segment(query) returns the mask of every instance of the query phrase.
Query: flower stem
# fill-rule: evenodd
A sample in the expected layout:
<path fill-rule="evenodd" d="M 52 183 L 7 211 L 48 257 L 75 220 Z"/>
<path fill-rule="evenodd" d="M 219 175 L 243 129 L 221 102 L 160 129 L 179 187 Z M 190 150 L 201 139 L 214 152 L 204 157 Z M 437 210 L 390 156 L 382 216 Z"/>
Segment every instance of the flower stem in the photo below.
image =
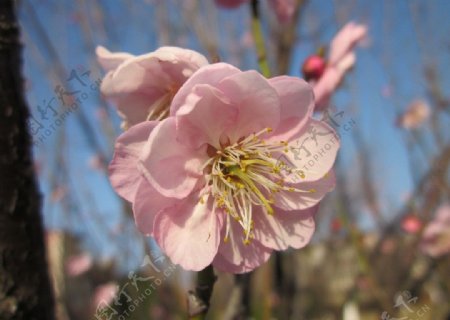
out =
<path fill-rule="evenodd" d="M 206 315 L 209 309 L 210 304 L 210 300 L 212 293 L 214 284 L 217 278 L 214 273 L 212 265 L 209 266 L 197 273 L 197 283 L 194 291 L 188 291 L 188 311 L 190 319 L 197 320 L 206 319 Z"/>
<path fill-rule="evenodd" d="M 251 8 L 252 17 L 251 24 L 251 29 L 255 45 L 258 61 L 259 67 L 261 72 L 265 77 L 269 78 L 271 75 L 270 69 L 268 64 L 266 51 L 264 43 L 264 38 L 261 25 L 259 11 L 258 0 L 252 0 L 250 4 Z"/>

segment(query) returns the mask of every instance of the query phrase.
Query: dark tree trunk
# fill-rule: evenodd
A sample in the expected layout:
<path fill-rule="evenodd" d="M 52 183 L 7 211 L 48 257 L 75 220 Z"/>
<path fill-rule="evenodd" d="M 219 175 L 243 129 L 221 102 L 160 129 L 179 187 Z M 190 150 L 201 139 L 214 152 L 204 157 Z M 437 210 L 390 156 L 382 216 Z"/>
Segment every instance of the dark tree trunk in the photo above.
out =
<path fill-rule="evenodd" d="M 23 94 L 23 83 L 21 75 L 21 49 L 19 35 L 19 28 L 16 18 L 13 0 L 0 0 L 0 319 L 4 320 L 15 319 L 53 319 L 53 299 L 47 271 L 46 258 L 40 210 L 41 203 L 34 174 L 31 152 L 30 136 L 27 127 L 27 121 L 29 114 Z"/>

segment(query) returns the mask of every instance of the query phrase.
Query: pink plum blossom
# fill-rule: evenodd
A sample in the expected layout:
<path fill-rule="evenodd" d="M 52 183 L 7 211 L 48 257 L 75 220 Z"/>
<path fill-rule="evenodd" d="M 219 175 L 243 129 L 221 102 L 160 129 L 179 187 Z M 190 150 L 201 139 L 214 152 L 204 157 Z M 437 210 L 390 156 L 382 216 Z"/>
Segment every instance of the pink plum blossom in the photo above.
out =
<path fill-rule="evenodd" d="M 422 240 L 420 246 L 422 251 L 426 254 L 432 257 L 438 257 L 450 253 L 450 204 L 446 204 L 439 207 L 436 213 L 435 217 L 427 226 L 424 231 Z"/>
<path fill-rule="evenodd" d="M 354 64 L 356 60 L 355 54 L 353 51 L 354 47 L 366 36 L 367 32 L 366 26 L 351 22 L 345 25 L 337 34 L 331 42 L 327 66 L 321 77 L 316 81 L 312 83 L 316 100 L 316 110 L 322 110 L 326 108 L 332 95 L 339 85 L 347 72 Z"/>
<path fill-rule="evenodd" d="M 415 129 L 420 127 L 428 118 L 430 114 L 430 108 L 426 102 L 422 100 L 416 100 L 410 103 L 405 112 L 398 117 L 397 122 L 398 125 L 406 129 Z"/>
<path fill-rule="evenodd" d="M 279 22 L 282 23 L 287 23 L 291 21 L 295 11 L 296 4 L 296 0 L 268 0 L 270 6 L 274 11 L 276 15 Z M 216 4 L 221 7 L 228 9 L 234 9 L 247 2 L 250 0 L 215 0 Z"/>
<path fill-rule="evenodd" d="M 118 138 L 113 159 L 110 165 L 110 180 L 117 193 L 132 203 L 137 228 L 145 234 L 153 236 L 159 245 L 172 261 L 185 269 L 198 271 L 212 263 L 216 268 L 227 272 L 240 273 L 251 271 L 266 261 L 273 250 L 284 250 L 290 247 L 301 248 L 308 243 L 315 229 L 313 216 L 321 199 L 334 188 L 335 180 L 332 168 L 340 142 L 333 129 L 326 124 L 311 117 L 314 107 L 313 91 L 305 81 L 295 77 L 283 76 L 267 79 L 255 71 L 242 71 L 228 64 L 218 63 L 203 67 L 188 79 L 175 96 L 171 105 L 169 117 L 162 121 L 147 121 L 132 127 Z"/>
<path fill-rule="evenodd" d="M 65 264 L 65 268 L 68 275 L 74 277 L 82 274 L 89 270 L 92 266 L 93 262 L 92 258 L 89 254 L 83 253 L 78 255 L 68 257 L 68 258 Z"/>
<path fill-rule="evenodd" d="M 233 9 L 238 7 L 244 3 L 248 1 L 249 0 L 215 0 L 216 4 L 221 7 L 229 9 Z"/>
<path fill-rule="evenodd" d="M 420 231 L 423 225 L 421 220 L 416 216 L 412 214 L 409 214 L 404 217 L 401 222 L 401 226 L 404 231 L 411 234 L 414 234 Z"/>
<path fill-rule="evenodd" d="M 121 52 L 112 53 L 100 45 L 96 50 L 98 60 L 107 73 L 101 85 L 101 93 L 116 105 L 120 116 L 124 119 L 123 125 L 124 129 L 148 119 L 161 119 L 168 115 L 168 108 L 173 97 L 182 84 L 199 68 L 208 64 L 207 59 L 199 53 L 191 50 L 174 47 L 162 47 L 155 51 L 144 55 L 136 56 Z"/>
<path fill-rule="evenodd" d="M 94 309 L 96 309 L 100 307 L 104 307 L 110 304 L 116 296 L 119 289 L 119 285 L 115 282 L 109 282 L 104 284 L 103 284 L 96 287 L 92 298 L 92 302 L 91 302 Z"/>

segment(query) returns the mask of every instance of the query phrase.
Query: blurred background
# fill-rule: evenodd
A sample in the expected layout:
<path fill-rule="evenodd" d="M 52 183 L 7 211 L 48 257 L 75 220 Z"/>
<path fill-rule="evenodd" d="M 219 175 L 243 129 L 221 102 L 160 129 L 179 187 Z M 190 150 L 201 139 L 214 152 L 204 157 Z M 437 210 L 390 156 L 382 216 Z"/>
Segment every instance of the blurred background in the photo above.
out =
<path fill-rule="evenodd" d="M 336 189 L 326 197 L 316 218 L 317 230 L 310 245 L 301 250 L 290 250 L 273 256 L 264 266 L 244 276 L 219 274 L 211 302 L 209 319 L 434 319 L 450 319 L 450 200 L 449 196 L 450 126 L 450 2 L 443 0 L 424 1 L 412 0 L 385 1 L 343 0 L 295 1 L 295 10 L 288 21 L 280 21 L 267 0 L 260 0 L 261 19 L 269 64 L 273 73 L 303 77 L 301 68 L 310 56 L 327 57 L 331 40 L 350 20 L 366 26 L 367 34 L 355 47 L 356 61 L 332 95 L 331 106 L 316 117 L 326 117 L 341 136 L 342 144 L 336 166 L 338 180 Z M 103 100 L 99 88 L 104 73 L 96 60 L 95 49 L 99 44 L 111 50 L 141 55 L 166 45 L 188 48 L 201 52 L 212 62 L 225 61 L 245 70 L 259 68 L 250 26 L 251 15 L 248 2 L 232 9 L 220 7 L 214 0 L 156 0 L 116 1 L 20 0 L 19 12 L 24 48 L 24 73 L 28 103 L 32 114 L 28 127 L 33 135 L 35 166 L 44 200 L 43 213 L 51 274 L 57 298 L 58 319 L 186 319 L 186 291 L 193 287 L 194 275 L 172 264 L 159 250 L 154 241 L 139 234 L 135 227 L 130 206 L 115 194 L 108 181 L 107 166 L 112 156 L 114 141 L 121 132 L 119 118 L 114 107 Z"/>

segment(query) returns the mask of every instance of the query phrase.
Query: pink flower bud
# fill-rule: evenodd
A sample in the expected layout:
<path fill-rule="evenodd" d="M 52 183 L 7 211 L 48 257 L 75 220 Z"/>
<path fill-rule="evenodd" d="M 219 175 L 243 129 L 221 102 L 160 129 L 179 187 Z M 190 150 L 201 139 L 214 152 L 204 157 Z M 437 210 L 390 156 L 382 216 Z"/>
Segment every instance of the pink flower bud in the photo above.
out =
<path fill-rule="evenodd" d="M 321 57 L 317 55 L 310 55 L 304 62 L 302 68 L 302 72 L 306 81 L 317 81 L 323 74 L 326 68 L 326 61 Z"/>

